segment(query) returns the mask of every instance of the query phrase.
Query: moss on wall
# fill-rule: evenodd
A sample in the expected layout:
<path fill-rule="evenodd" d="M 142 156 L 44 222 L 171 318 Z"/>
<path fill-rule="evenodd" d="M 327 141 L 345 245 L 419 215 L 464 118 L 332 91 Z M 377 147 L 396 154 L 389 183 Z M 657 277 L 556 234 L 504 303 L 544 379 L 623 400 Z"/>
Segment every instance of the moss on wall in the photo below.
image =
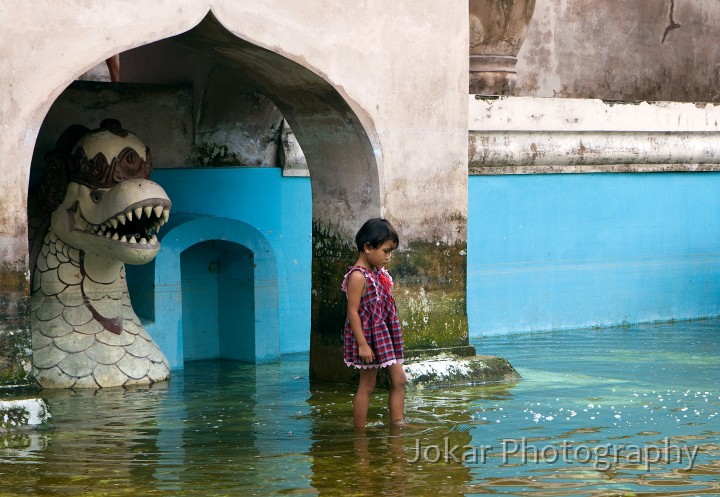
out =
<path fill-rule="evenodd" d="M 458 353 L 471 355 L 474 351 L 468 345 L 468 328 L 466 310 L 466 243 L 449 245 L 438 242 L 412 241 L 394 253 L 389 269 L 395 281 L 394 294 L 403 326 L 406 348 L 412 354 L 412 350 L 458 349 Z M 350 240 L 339 235 L 336 229 L 313 223 L 312 297 L 310 371 L 312 379 L 345 381 L 352 378 L 354 371 L 344 365 L 342 358 L 343 335 L 346 307 L 346 299 L 341 289 L 342 278 L 357 257 L 356 249 Z"/>
<path fill-rule="evenodd" d="M 357 254 L 355 247 L 333 227 L 325 226 L 313 221 L 312 230 L 313 249 L 312 274 L 310 367 L 310 379 L 345 382 L 353 380 L 354 370 L 345 366 L 342 355 L 343 341 L 343 332 L 346 310 L 346 300 L 341 288 L 342 279 L 348 268 L 356 260 Z"/>
<path fill-rule="evenodd" d="M 345 296 L 341 289 L 341 283 L 344 275 L 357 258 L 357 253 L 353 245 L 341 237 L 332 228 L 323 228 L 313 222 L 312 234 L 313 238 L 312 285 L 312 307 L 311 316 L 313 327 L 324 342 L 341 342 L 341 333 L 344 325 L 346 310 L 346 301 Z"/>
<path fill-rule="evenodd" d="M 194 152 L 194 162 L 203 167 L 211 167 L 234 166 L 242 165 L 240 158 L 224 144 L 220 144 L 203 142 L 197 145 Z"/>
<path fill-rule="evenodd" d="M 0 268 L 0 387 L 7 386 L 30 385 L 33 381 L 31 373 L 32 367 L 31 331 L 28 307 L 29 299 L 29 284 L 25 270 L 18 270 L 4 263 Z"/>
<path fill-rule="evenodd" d="M 390 269 L 396 281 L 394 293 L 400 318 L 403 324 L 405 341 L 407 350 L 461 347 L 468 344 L 468 327 L 466 311 L 466 246 L 465 242 L 452 245 L 435 242 L 416 241 L 394 254 Z"/>

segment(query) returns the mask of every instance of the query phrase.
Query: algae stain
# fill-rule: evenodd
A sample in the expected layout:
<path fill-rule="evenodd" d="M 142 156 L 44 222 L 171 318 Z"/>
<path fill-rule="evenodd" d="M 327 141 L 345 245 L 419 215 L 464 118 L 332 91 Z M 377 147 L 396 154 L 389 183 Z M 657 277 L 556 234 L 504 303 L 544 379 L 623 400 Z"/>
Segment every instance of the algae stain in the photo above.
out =
<path fill-rule="evenodd" d="M 388 268 L 395 281 L 394 295 L 398 308 L 399 316 L 403 324 L 406 349 L 428 349 L 454 347 L 469 345 L 466 309 L 466 246 L 464 242 L 450 245 L 439 242 L 410 241 L 395 252 Z M 313 252 L 312 279 L 313 283 L 312 332 L 323 344 L 342 346 L 342 332 L 345 320 L 346 298 L 340 287 L 344 275 L 357 257 L 356 249 L 350 241 L 339 235 L 336 229 L 313 223 Z"/>
<path fill-rule="evenodd" d="M 325 226 L 313 221 L 312 230 L 313 250 L 312 273 L 312 298 L 311 321 L 312 333 L 317 335 L 323 343 L 342 343 L 342 332 L 345 320 L 346 310 L 346 298 L 341 289 L 342 278 L 357 257 L 356 249 L 350 241 L 339 235 L 337 230 L 330 226 Z"/>
<path fill-rule="evenodd" d="M 202 167 L 241 166 L 241 161 L 237 154 L 231 151 L 227 145 L 208 142 L 204 142 L 197 145 L 194 155 L 194 160 Z"/>
<path fill-rule="evenodd" d="M 29 282 L 26 269 L 16 269 L 3 263 L 0 267 L 0 386 L 32 384 L 33 380 L 31 372 L 31 364 L 32 358 L 30 321 L 29 314 Z"/>

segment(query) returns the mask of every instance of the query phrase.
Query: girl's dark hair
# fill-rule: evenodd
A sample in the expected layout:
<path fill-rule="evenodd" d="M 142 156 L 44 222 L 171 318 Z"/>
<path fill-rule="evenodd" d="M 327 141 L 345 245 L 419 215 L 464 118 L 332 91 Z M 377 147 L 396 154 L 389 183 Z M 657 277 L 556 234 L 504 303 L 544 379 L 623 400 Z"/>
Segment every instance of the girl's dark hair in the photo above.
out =
<path fill-rule="evenodd" d="M 357 233 L 355 237 L 355 241 L 358 251 L 362 252 L 366 244 L 374 249 L 379 247 L 388 240 L 393 242 L 396 249 L 399 243 L 399 238 L 397 233 L 393 226 L 384 218 L 374 218 L 366 221 Z"/>

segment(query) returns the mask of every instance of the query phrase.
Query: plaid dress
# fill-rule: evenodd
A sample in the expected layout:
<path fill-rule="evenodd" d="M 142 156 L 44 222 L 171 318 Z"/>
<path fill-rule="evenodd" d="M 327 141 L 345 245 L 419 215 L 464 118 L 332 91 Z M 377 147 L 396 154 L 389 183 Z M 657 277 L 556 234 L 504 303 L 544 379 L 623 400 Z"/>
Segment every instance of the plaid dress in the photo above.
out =
<path fill-rule="evenodd" d="M 392 279 L 388 272 L 383 268 L 377 271 L 371 271 L 359 266 L 352 266 L 344 278 L 342 285 L 343 291 L 347 293 L 347 284 L 349 276 L 353 271 L 359 271 L 365 276 L 366 284 L 365 294 L 361 298 L 359 313 L 365 338 L 374 352 L 375 360 L 371 363 L 365 363 L 359 355 L 359 348 L 347 318 L 344 329 L 344 360 L 347 366 L 353 366 L 357 368 L 377 368 L 403 362 L 403 343 L 402 328 L 397 314 L 395 302 L 391 294 L 392 284 Z"/>

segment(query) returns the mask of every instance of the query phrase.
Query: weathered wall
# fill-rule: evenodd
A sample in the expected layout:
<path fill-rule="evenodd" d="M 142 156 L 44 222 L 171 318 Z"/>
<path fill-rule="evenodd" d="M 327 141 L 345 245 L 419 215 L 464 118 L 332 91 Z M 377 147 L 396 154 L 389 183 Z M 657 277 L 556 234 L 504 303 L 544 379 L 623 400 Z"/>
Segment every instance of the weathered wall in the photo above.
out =
<path fill-rule="evenodd" d="M 32 162 L 31 183 L 37 181 L 45 171 L 45 154 L 52 150 L 58 137 L 69 125 L 80 124 L 92 129 L 98 128 L 104 118 L 117 118 L 125 129 L 132 131 L 146 143 L 151 150 L 154 168 L 191 166 L 194 127 L 192 102 L 193 88 L 187 84 L 162 85 L 140 84 L 116 84 L 85 81 L 77 81 L 70 85 L 56 100 L 45 118 L 39 131 Z"/>
<path fill-rule="evenodd" d="M 32 381 L 31 370 L 31 331 L 28 317 L 29 299 L 29 290 L 27 270 L 17 264 L 13 265 L 0 263 L 0 386 L 26 385 Z"/>
<path fill-rule="evenodd" d="M 524 43 L 518 55 L 516 96 L 596 98 L 622 100 L 658 100 L 714 102 L 720 98 L 720 42 L 717 26 L 720 21 L 720 3 L 707 1 L 639 0 L 537 0 L 534 14 Z"/>
<path fill-rule="evenodd" d="M 653 102 L 610 102 L 601 100 L 521 97 L 479 98 L 469 96 L 470 187 L 468 242 L 468 315 L 472 335 L 600 326 L 717 316 L 720 310 L 716 296 L 720 290 L 720 246 L 715 225 L 720 206 L 720 105 L 711 103 Z"/>
<path fill-rule="evenodd" d="M 256 83 L 244 73 L 228 66 L 222 61 L 212 59 L 194 50 L 179 45 L 171 38 L 123 52 L 121 56 L 121 76 L 123 82 L 170 85 L 175 84 L 189 84 L 192 89 L 192 106 L 194 119 L 189 130 L 192 135 L 192 154 L 172 163 L 162 163 L 158 167 L 233 166 L 276 166 L 277 161 L 279 138 L 282 128 L 282 114 Z"/>

